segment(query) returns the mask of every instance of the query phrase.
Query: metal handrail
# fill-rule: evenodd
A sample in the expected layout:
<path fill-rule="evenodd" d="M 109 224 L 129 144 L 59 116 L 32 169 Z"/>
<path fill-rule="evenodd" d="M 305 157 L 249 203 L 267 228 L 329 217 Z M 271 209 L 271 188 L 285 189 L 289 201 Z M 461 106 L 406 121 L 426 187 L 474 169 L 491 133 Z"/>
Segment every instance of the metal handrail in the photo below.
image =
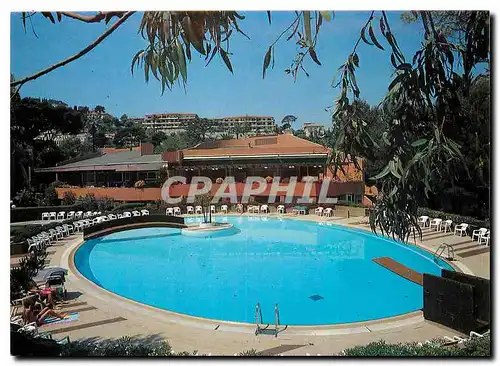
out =
<path fill-rule="evenodd" d="M 446 243 L 443 243 L 437 248 L 434 254 L 434 259 L 442 257 L 442 253 L 443 254 L 445 249 L 447 249 L 448 253 L 448 255 L 446 259 L 450 259 L 454 260 L 455 257 L 454 248 L 450 245 Z"/>
<path fill-rule="evenodd" d="M 277 302 L 275 305 L 275 337 L 277 337 L 278 333 L 278 328 L 280 323 L 279 316 L 279 310 Z"/>
<path fill-rule="evenodd" d="M 259 301 L 256 305 L 255 313 L 256 321 L 256 330 L 255 334 L 257 335 L 259 333 L 260 329 L 259 323 L 260 324 L 262 324 L 263 320 L 262 319 L 262 314 L 261 309 Z"/>

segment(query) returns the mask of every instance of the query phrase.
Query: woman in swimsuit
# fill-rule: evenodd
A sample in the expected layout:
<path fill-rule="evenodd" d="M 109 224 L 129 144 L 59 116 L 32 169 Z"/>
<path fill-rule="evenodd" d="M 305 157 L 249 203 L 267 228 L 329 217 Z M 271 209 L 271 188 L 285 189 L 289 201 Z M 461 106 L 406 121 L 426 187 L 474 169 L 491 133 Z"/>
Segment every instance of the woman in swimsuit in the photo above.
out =
<path fill-rule="evenodd" d="M 46 318 L 49 316 L 55 317 L 60 319 L 64 319 L 67 315 L 63 313 L 59 314 L 54 311 L 48 307 L 41 309 L 36 309 L 35 304 L 32 300 L 29 299 L 24 302 L 24 309 L 23 316 L 26 325 L 27 324 L 34 322 L 39 326 L 43 325 Z"/>

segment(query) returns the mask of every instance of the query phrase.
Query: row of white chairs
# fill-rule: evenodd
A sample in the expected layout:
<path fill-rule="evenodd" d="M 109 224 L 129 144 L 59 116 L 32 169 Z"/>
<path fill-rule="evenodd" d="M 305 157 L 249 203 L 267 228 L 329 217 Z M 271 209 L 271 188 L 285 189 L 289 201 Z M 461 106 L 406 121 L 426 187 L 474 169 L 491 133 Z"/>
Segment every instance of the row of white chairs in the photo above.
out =
<path fill-rule="evenodd" d="M 452 220 L 443 220 L 439 218 L 431 219 L 427 216 L 419 216 L 418 221 L 419 225 L 430 230 L 434 229 L 437 231 L 443 231 L 446 233 L 449 229 L 451 233 L 453 222 Z M 479 229 L 473 230 L 472 237 L 472 242 L 476 238 L 481 245 L 484 241 L 485 246 L 489 244 L 489 239 L 490 231 L 484 227 Z M 459 236 L 466 235 L 469 224 L 465 223 L 462 223 L 454 226 L 454 235 L 459 234 Z"/>
<path fill-rule="evenodd" d="M 324 208 L 320 206 L 315 209 L 315 215 L 320 216 L 332 217 L 333 215 L 333 209 L 328 207 L 329 208 Z"/>
<path fill-rule="evenodd" d="M 42 221 L 47 220 L 51 221 L 52 220 L 78 219 L 84 218 L 88 218 L 97 216 L 101 215 L 101 212 L 95 211 L 94 212 L 90 211 L 85 212 L 81 211 L 71 211 L 66 214 L 66 212 L 65 211 L 61 211 L 57 213 L 55 212 L 43 212 L 42 215 Z"/>
<path fill-rule="evenodd" d="M 469 336 L 464 336 L 466 337 L 460 336 L 455 336 L 451 337 L 447 336 L 443 336 L 444 344 L 447 345 L 459 344 L 460 345 L 472 340 L 476 338 L 482 338 L 487 336 L 490 335 L 490 330 L 489 330 L 482 334 L 481 334 L 474 331 L 470 331 Z M 429 340 L 424 342 L 426 344 L 434 346 L 440 346 L 440 343 L 436 344 L 435 342 Z M 423 343 L 420 342 L 416 343 L 420 346 L 423 346 Z"/>
<path fill-rule="evenodd" d="M 247 213 L 270 213 L 270 209 L 268 205 L 264 204 L 259 206 L 257 205 L 247 205 Z M 186 206 L 186 214 L 203 214 L 203 207 L 199 205 L 195 206 Z M 172 215 L 176 216 L 178 215 L 182 215 L 181 207 L 175 206 L 177 207 L 170 207 L 166 209 L 166 215 Z M 221 205 L 219 213 L 228 213 L 228 205 Z M 277 205 L 277 213 L 285 213 L 285 205 Z M 236 210 L 239 214 L 244 212 L 244 206 L 241 204 L 237 204 Z M 217 213 L 216 206 L 214 205 L 210 205 L 210 212 L 213 214 Z"/>
<path fill-rule="evenodd" d="M 131 211 L 133 212 L 126 211 L 122 213 L 103 215 L 91 218 L 87 218 L 75 221 L 71 224 L 66 223 L 56 227 L 53 229 L 49 229 L 27 239 L 28 245 L 28 251 L 30 252 L 35 248 L 40 249 L 44 247 L 50 246 L 53 242 L 68 236 L 76 232 L 80 232 L 85 228 L 107 221 L 130 217 L 145 216 L 149 215 L 149 211 L 146 209 L 139 211 Z"/>

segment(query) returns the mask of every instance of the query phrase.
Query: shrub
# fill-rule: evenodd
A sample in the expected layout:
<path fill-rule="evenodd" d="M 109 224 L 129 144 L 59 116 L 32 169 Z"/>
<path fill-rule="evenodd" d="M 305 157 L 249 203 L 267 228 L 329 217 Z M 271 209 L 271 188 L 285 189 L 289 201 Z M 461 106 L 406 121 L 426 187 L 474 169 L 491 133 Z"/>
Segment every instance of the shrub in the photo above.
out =
<path fill-rule="evenodd" d="M 111 211 L 113 208 L 115 204 L 115 200 L 109 197 L 102 197 L 95 200 L 97 210 L 103 212 Z"/>
<path fill-rule="evenodd" d="M 31 286 L 33 278 L 37 275 L 38 271 L 44 267 L 47 254 L 46 250 L 43 248 L 36 249 L 22 258 L 15 267 L 10 269 L 10 292 L 11 300 L 22 296 L 23 291 L 27 291 Z"/>
<path fill-rule="evenodd" d="M 63 205 L 71 205 L 75 204 L 77 198 L 76 197 L 75 193 L 72 191 L 65 191 L 63 195 L 62 202 Z"/>
<path fill-rule="evenodd" d="M 92 211 L 97 208 L 95 195 L 92 193 L 87 193 L 84 197 L 79 197 L 77 201 L 81 206 L 83 211 Z"/>
<path fill-rule="evenodd" d="M 16 194 L 16 195 L 14 199 L 18 206 L 28 207 L 31 206 L 37 206 L 39 202 L 38 201 L 36 195 L 36 194 L 33 188 L 26 188 L 21 190 Z"/>
<path fill-rule="evenodd" d="M 417 212 L 418 216 L 428 216 L 431 218 L 440 218 L 444 221 L 445 220 L 452 220 L 454 225 L 462 223 L 466 223 L 473 227 L 479 227 L 490 228 L 490 223 L 489 219 L 485 220 L 480 220 L 473 217 L 459 215 L 450 213 L 446 213 L 439 211 L 432 210 L 428 208 L 418 208 Z"/>
<path fill-rule="evenodd" d="M 371 207 L 362 203 L 357 203 L 345 201 L 340 201 L 339 199 L 335 205 L 341 206 L 356 207 L 366 208 Z"/>
<path fill-rule="evenodd" d="M 43 204 L 47 206 L 60 204 L 60 200 L 58 198 L 57 193 L 55 188 L 57 188 L 65 185 L 65 183 L 60 181 L 55 181 L 51 183 L 50 183 L 44 191 Z"/>
<path fill-rule="evenodd" d="M 372 342 L 364 346 L 357 346 L 345 350 L 339 355 L 343 356 L 366 357 L 385 356 L 383 357 L 392 356 L 402 357 L 409 356 L 431 356 L 435 357 L 452 356 L 459 356 L 463 357 L 476 356 L 491 356 L 491 343 L 489 335 L 482 338 L 476 338 L 466 342 L 461 346 L 448 346 L 444 347 L 439 345 L 442 341 L 436 340 L 434 345 L 424 344 L 421 346 L 414 342 L 406 343 L 388 344 L 382 340 L 376 342 Z"/>
<path fill-rule="evenodd" d="M 146 205 L 144 203 L 138 202 L 133 202 L 131 203 L 123 203 L 116 206 L 111 210 L 114 212 L 119 211 L 123 211 L 142 208 Z"/>

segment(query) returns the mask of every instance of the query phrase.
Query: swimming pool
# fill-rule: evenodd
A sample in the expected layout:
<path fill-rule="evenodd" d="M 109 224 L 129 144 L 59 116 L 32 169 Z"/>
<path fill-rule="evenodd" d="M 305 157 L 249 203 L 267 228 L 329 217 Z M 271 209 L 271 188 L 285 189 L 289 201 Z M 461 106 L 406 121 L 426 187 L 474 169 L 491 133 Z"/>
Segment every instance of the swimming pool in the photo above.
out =
<path fill-rule="evenodd" d="M 181 229 L 167 228 L 148 228 L 119 232 L 87 241 L 74 253 L 75 266 L 81 274 L 98 285 L 121 296 L 149 305 L 183 314 L 225 321 L 255 323 L 255 303 L 260 302 L 264 323 L 274 323 L 274 304 L 279 303 L 281 325 L 326 325 L 371 320 L 394 316 L 421 309 L 423 305 L 422 287 L 372 262 L 373 258 L 387 256 L 419 272 L 440 275 L 441 268 L 453 269 L 445 261 L 435 263 L 431 254 L 419 248 L 394 242 L 365 231 L 301 220 L 244 216 L 226 216 L 215 220 L 232 223 L 237 230 L 230 236 L 202 238 L 181 235 Z M 187 217 L 186 222 L 198 220 Z"/>

